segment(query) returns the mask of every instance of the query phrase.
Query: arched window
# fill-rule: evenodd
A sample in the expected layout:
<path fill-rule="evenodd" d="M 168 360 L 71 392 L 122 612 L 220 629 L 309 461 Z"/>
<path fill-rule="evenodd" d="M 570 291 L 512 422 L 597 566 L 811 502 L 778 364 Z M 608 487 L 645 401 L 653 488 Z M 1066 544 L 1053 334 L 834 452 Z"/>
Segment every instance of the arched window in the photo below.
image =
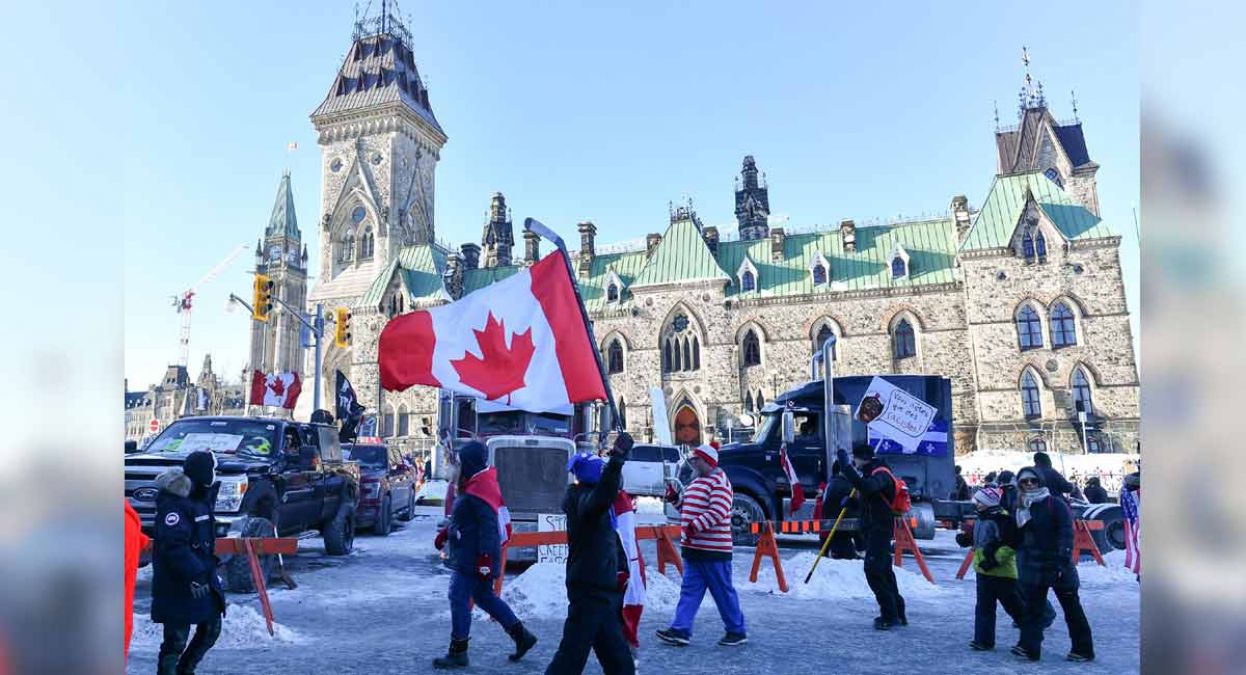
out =
<path fill-rule="evenodd" d="M 893 278 L 901 278 L 907 276 L 907 265 L 903 257 L 897 256 L 892 259 L 891 268 Z"/>
<path fill-rule="evenodd" d="M 1104 452 L 1100 439 L 1099 434 L 1095 433 L 1086 435 L 1086 452 L 1089 454 L 1096 454 Z"/>
<path fill-rule="evenodd" d="M 826 267 L 821 264 L 817 264 L 812 269 L 813 284 L 818 285 L 825 284 L 827 281 Z"/>
<path fill-rule="evenodd" d="M 663 342 L 662 357 L 662 368 L 663 372 L 673 372 L 673 364 L 671 352 L 671 341 L 669 338 Z"/>
<path fill-rule="evenodd" d="M 753 397 L 751 392 L 747 392 L 744 401 L 744 411 L 751 413 L 754 411 L 754 402 Z"/>
<path fill-rule="evenodd" d="M 1058 302 L 1052 309 L 1050 315 L 1053 348 L 1057 348 L 1076 345 L 1077 341 L 1074 315 L 1065 302 Z"/>
<path fill-rule="evenodd" d="M 672 344 L 673 362 L 673 366 L 672 370 L 675 372 L 679 372 L 683 370 L 681 358 L 681 346 L 679 342 L 676 338 L 669 338 Z"/>
<path fill-rule="evenodd" d="M 1075 406 L 1075 410 L 1081 412 L 1093 413 L 1093 406 L 1092 393 L 1089 381 L 1083 369 L 1080 367 L 1074 370 L 1072 378 L 1072 395 Z"/>
<path fill-rule="evenodd" d="M 916 355 L 916 343 L 914 331 L 907 319 L 901 319 L 894 329 L 893 338 L 893 353 L 895 360 L 912 357 Z"/>
<path fill-rule="evenodd" d="M 834 333 L 829 324 L 824 323 L 819 329 L 814 340 L 813 348 L 815 353 L 820 352 L 825 343 Z M 837 361 L 838 340 L 832 345 L 831 356 L 833 361 Z"/>
<path fill-rule="evenodd" d="M 1041 418 L 1042 414 L 1040 391 L 1036 380 L 1032 373 L 1027 370 L 1022 376 L 1021 387 L 1021 395 L 1023 406 L 1023 414 L 1026 419 L 1032 419 Z"/>
<path fill-rule="evenodd" d="M 1043 347 L 1043 337 L 1040 317 L 1029 304 L 1021 308 L 1016 317 L 1016 326 L 1018 334 L 1019 346 L 1022 351 Z"/>
<path fill-rule="evenodd" d="M 760 344 L 759 340 L 755 331 L 751 329 L 746 332 L 742 344 L 742 367 L 748 367 L 760 365 L 761 361 Z"/>
<path fill-rule="evenodd" d="M 611 282 L 607 287 L 607 302 L 617 302 L 619 298 L 619 289 L 617 285 Z"/>
<path fill-rule="evenodd" d="M 756 283 L 754 275 L 751 271 L 745 271 L 741 277 L 741 287 L 743 292 L 747 292 L 755 290 Z"/>
<path fill-rule="evenodd" d="M 339 244 L 338 259 L 339 262 L 348 262 L 352 260 L 354 251 L 354 237 L 352 232 L 344 232 L 341 236 Z"/>
<path fill-rule="evenodd" d="M 764 408 L 765 404 L 764 396 L 760 390 L 757 393 L 756 402 L 757 410 L 760 411 Z"/>
<path fill-rule="evenodd" d="M 404 403 L 404 405 L 399 408 L 398 425 L 398 431 L 397 435 L 400 437 L 408 436 L 410 432 L 410 418 L 411 416 Z"/>
<path fill-rule="evenodd" d="M 1046 261 L 1047 253 L 1047 247 L 1044 235 L 1041 232 L 1037 232 L 1035 239 L 1035 245 L 1038 261 L 1041 263 Z"/>
<path fill-rule="evenodd" d="M 613 374 L 622 373 L 624 369 L 624 359 L 622 343 L 620 339 L 615 339 L 610 342 L 607 352 L 607 357 L 608 373 Z"/>
<path fill-rule="evenodd" d="M 1046 452 L 1047 445 L 1044 439 L 1040 437 L 1035 437 L 1030 440 L 1028 444 L 1029 451 L 1033 453 L 1040 452 Z"/>
<path fill-rule="evenodd" d="M 700 365 L 699 342 L 698 338 L 694 335 L 692 338 L 692 370 L 699 370 Z"/>
<path fill-rule="evenodd" d="M 617 404 L 617 409 L 619 420 L 619 424 L 622 428 L 626 428 L 627 423 L 626 414 L 627 410 L 625 401 L 623 397 L 620 397 Z"/>
<path fill-rule="evenodd" d="M 372 259 L 374 252 L 374 238 L 371 226 L 367 226 L 361 238 L 360 255 L 362 259 Z"/>
<path fill-rule="evenodd" d="M 394 436 L 395 416 L 391 409 L 385 412 L 382 419 L 382 437 L 388 438 Z"/>
<path fill-rule="evenodd" d="M 688 372 L 698 370 L 700 366 L 699 331 L 685 313 L 676 313 L 664 328 L 661 336 L 663 373 Z"/>
<path fill-rule="evenodd" d="M 691 347 L 690 340 L 686 337 L 682 339 L 683 357 L 683 362 L 685 366 L 685 370 L 693 370 L 691 354 Z"/>
<path fill-rule="evenodd" d="M 1033 262 L 1035 257 L 1035 241 L 1030 231 L 1026 230 L 1023 235 L 1022 242 L 1022 248 L 1023 256 L 1027 262 Z"/>

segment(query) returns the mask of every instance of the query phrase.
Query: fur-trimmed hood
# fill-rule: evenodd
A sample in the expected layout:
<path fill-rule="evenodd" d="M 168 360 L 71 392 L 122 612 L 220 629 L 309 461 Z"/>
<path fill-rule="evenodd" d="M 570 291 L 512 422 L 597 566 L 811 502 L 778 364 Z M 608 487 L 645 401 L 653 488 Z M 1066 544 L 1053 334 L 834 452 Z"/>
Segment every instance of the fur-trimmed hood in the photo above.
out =
<path fill-rule="evenodd" d="M 155 483 L 160 490 L 168 492 L 179 497 L 185 498 L 189 496 L 193 488 L 193 484 L 190 478 L 185 475 L 181 467 L 171 467 L 157 476 Z"/>

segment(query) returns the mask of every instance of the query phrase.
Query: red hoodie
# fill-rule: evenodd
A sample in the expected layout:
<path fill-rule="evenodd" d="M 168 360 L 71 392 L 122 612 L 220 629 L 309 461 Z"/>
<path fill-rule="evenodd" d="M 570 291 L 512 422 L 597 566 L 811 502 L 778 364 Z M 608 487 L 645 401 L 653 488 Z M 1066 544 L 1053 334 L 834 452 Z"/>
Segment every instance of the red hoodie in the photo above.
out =
<path fill-rule="evenodd" d="M 141 530 L 141 518 L 126 499 L 125 506 L 124 552 L 125 556 L 125 655 L 127 660 L 133 625 L 133 600 L 138 566 L 141 552 L 148 545 L 150 540 Z"/>

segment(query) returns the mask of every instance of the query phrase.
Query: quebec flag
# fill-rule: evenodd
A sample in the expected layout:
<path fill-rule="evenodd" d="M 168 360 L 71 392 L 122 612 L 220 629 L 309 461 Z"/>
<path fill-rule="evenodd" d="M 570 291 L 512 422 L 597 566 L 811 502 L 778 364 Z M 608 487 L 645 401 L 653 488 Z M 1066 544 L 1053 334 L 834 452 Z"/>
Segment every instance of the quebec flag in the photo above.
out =
<path fill-rule="evenodd" d="M 947 456 L 949 447 L 948 440 L 948 433 L 949 425 L 947 421 L 936 417 L 931 423 L 917 445 L 915 452 L 909 453 L 898 443 L 888 439 L 875 436 L 872 431 L 867 431 L 868 435 L 867 440 L 870 446 L 874 448 L 876 453 L 881 455 L 890 454 L 894 455 L 905 454 L 914 454 L 923 456 L 940 457 Z"/>

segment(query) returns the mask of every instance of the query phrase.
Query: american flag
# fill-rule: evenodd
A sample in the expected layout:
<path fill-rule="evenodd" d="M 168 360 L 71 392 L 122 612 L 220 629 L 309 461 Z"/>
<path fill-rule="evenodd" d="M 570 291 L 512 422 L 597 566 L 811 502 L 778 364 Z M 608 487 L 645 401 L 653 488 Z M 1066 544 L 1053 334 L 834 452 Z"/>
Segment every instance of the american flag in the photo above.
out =
<path fill-rule="evenodd" d="M 1140 490 L 1132 491 L 1125 489 L 1120 494 L 1120 504 L 1124 520 L 1126 540 L 1126 553 L 1125 566 L 1136 574 L 1140 574 Z"/>

